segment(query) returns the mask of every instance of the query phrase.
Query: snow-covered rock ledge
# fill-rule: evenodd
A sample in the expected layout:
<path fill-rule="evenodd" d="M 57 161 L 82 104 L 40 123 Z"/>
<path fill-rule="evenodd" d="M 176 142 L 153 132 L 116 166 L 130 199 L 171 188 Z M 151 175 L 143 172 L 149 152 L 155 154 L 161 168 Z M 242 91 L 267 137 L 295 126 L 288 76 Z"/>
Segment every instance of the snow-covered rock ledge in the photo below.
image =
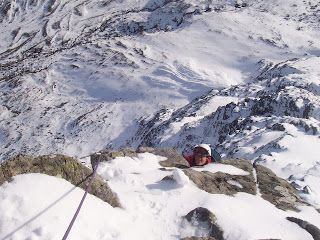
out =
<path fill-rule="evenodd" d="M 253 165 L 247 160 L 234 159 L 224 160 L 222 162 L 212 164 L 202 167 L 196 167 L 190 168 L 188 163 L 177 150 L 169 148 L 162 148 L 140 147 L 136 151 L 132 149 L 112 150 L 106 151 L 100 155 L 95 155 L 91 156 L 91 164 L 95 164 L 99 157 L 101 161 L 116 161 L 117 158 L 125 157 L 130 158 L 136 158 L 143 153 L 151 153 L 160 157 L 159 163 L 161 171 L 173 171 L 173 175 L 165 176 L 161 181 L 175 181 L 177 184 L 184 183 L 184 179 L 189 179 L 200 189 L 212 194 L 218 194 L 233 195 L 239 192 L 245 192 L 254 195 L 258 193 L 261 194 L 261 197 L 270 202 L 278 208 L 285 210 L 297 210 L 297 206 L 306 204 L 299 195 L 297 190 L 285 180 L 279 177 L 269 169 L 260 165 Z M 181 175 L 186 175 L 181 177 Z"/>
<path fill-rule="evenodd" d="M 11 181 L 11 178 L 17 175 L 31 173 L 40 173 L 52 176 L 63 178 L 68 181 L 74 185 L 84 189 L 86 185 L 87 179 L 91 176 L 92 172 L 91 170 L 80 163 L 80 162 L 73 158 L 62 155 L 50 155 L 35 157 L 22 155 L 18 155 L 18 156 L 1 164 L 0 167 L 0 186 L 6 181 Z M 106 182 L 99 176 L 94 179 L 89 192 L 94 195 L 106 202 L 108 202 L 111 206 L 115 207 L 119 207 L 120 205 L 117 197 L 112 191 Z"/>
<path fill-rule="evenodd" d="M 295 189 L 286 181 L 276 176 L 271 170 L 259 165 L 252 165 L 248 160 L 230 159 L 200 167 L 188 167 L 178 151 L 171 149 L 141 148 L 136 151 L 129 149 L 114 151 L 107 151 L 101 154 L 97 180 L 101 186 L 110 186 L 110 197 L 118 196 L 117 204 L 122 208 L 114 208 L 115 204 L 104 202 L 91 195 L 88 196 L 69 239 L 92 239 L 137 240 L 143 238 L 149 239 L 188 240 L 278 239 L 305 240 L 318 239 L 320 215 L 315 208 L 304 203 Z M 36 157 L 19 156 L 2 164 L 0 172 L 0 239 L 60 239 L 82 195 L 82 190 L 61 179 L 62 177 L 73 183 L 90 175 L 91 171 L 76 160 L 60 155 Z M 85 160 L 95 163 L 97 154 Z"/>

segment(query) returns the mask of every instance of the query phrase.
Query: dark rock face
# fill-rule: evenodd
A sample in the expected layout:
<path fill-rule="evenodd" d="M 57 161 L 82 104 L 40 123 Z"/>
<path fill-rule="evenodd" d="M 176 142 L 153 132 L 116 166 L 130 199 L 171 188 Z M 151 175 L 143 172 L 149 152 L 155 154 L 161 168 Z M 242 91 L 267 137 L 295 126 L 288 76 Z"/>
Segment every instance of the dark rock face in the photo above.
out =
<path fill-rule="evenodd" d="M 232 175 L 225 173 L 219 172 L 213 173 L 205 171 L 199 172 L 192 169 L 187 169 L 183 170 L 186 175 L 201 189 L 207 192 L 214 194 L 223 194 L 232 195 L 238 192 L 245 192 L 251 194 L 256 194 L 256 186 L 254 177 L 252 173 L 252 165 L 250 170 L 250 165 L 251 164 L 244 160 L 236 160 L 234 165 L 242 166 L 243 170 L 248 171 L 249 175 Z M 224 161 L 224 163 L 232 162 L 232 160 Z"/>
<path fill-rule="evenodd" d="M 277 207 L 283 210 L 293 210 L 297 211 L 296 206 L 304 203 L 298 194 L 297 190 L 289 183 L 285 180 L 278 177 L 269 169 L 260 165 L 256 165 L 255 167 L 257 174 L 257 179 L 259 186 L 259 188 L 263 198 L 273 204 Z"/>
<path fill-rule="evenodd" d="M 304 229 L 311 234 L 314 240 L 320 240 L 320 229 L 318 228 L 314 225 L 309 223 L 309 222 L 293 217 L 287 217 L 286 219 L 289 221 L 293 222 L 297 224 L 302 228 Z"/>
<path fill-rule="evenodd" d="M 57 176 L 65 179 L 75 185 L 84 189 L 88 180 L 92 174 L 92 171 L 84 166 L 75 159 L 61 155 L 51 155 L 35 157 L 19 155 L 19 156 L 5 162 L 0 165 L 0 185 L 6 181 L 10 181 L 12 177 L 20 174 L 35 173 L 39 173 L 46 174 L 52 176 Z M 113 206 L 114 207 L 120 207 L 119 201 L 115 193 L 113 193 L 109 186 L 100 176 L 96 176 L 92 183 L 90 188 L 89 193 L 92 194 Z"/>
<path fill-rule="evenodd" d="M 270 127 L 268 126 L 266 127 L 274 131 L 285 131 L 285 127 L 281 124 L 280 123 L 276 123 L 271 126 Z"/>
<path fill-rule="evenodd" d="M 207 209 L 205 208 L 200 207 L 193 210 L 187 214 L 184 218 L 189 222 L 192 224 L 200 225 L 198 224 L 200 223 L 204 224 L 208 227 L 209 231 L 209 236 L 200 238 L 194 237 L 188 238 L 184 238 L 184 240 L 200 239 L 215 240 L 224 240 L 223 233 L 223 232 L 220 227 L 216 224 L 216 218 L 214 214 Z"/>
<path fill-rule="evenodd" d="M 193 220 L 202 221 L 200 222 L 204 222 L 206 221 L 210 223 L 214 223 L 216 220 L 215 216 L 210 211 L 205 208 L 199 207 L 188 213 L 185 217 L 190 223 Z"/>

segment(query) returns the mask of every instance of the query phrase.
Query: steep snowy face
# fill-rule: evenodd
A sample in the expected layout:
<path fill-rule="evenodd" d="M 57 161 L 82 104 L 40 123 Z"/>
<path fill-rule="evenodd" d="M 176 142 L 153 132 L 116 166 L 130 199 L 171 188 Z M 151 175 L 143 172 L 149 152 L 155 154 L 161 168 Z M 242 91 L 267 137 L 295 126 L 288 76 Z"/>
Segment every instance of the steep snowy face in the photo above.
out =
<path fill-rule="evenodd" d="M 6 159 L 19 153 L 41 154 L 59 152 L 75 156 L 82 156 L 110 145 L 117 147 L 128 145 L 136 146 L 143 143 L 171 145 L 183 148 L 186 144 L 202 140 L 202 134 L 180 131 L 181 126 L 200 123 L 209 142 L 224 144 L 233 139 L 236 128 L 232 127 L 234 120 L 240 117 L 260 116 L 260 104 L 271 104 L 273 109 L 269 111 L 275 122 L 284 115 L 296 118 L 309 118 L 307 126 L 311 129 L 318 127 L 310 120 L 318 118 L 314 109 L 306 110 L 310 106 L 319 106 L 315 103 L 318 93 L 318 71 L 305 71 L 298 66 L 292 67 L 298 71 L 288 69 L 287 76 L 303 76 L 303 81 L 296 81 L 295 86 L 279 92 L 282 104 L 273 101 L 275 89 L 294 81 L 282 79 L 279 83 L 276 76 L 281 66 L 272 66 L 281 62 L 284 66 L 289 59 L 297 58 L 297 64 L 305 62 L 305 68 L 315 66 L 319 52 L 319 23 L 317 19 L 319 12 L 319 5 L 317 1 L 238 1 L 149 0 L 133 1 L 51 1 L 17 1 L 2 0 L 0 4 L 0 62 L 0 159 Z M 153 121 L 168 117 L 172 123 L 165 133 L 153 133 Z M 300 110 L 286 110 L 290 106 L 290 98 L 297 99 Z M 224 109 L 231 112 L 225 119 L 217 116 Z M 314 81 L 309 88 L 297 87 L 305 81 Z M 186 111 L 183 121 L 171 120 L 183 115 Z M 236 125 L 242 128 L 248 125 L 240 121 Z M 247 111 L 246 104 L 252 109 L 256 114 Z M 299 75 L 300 70 L 312 75 Z M 261 59 L 265 59 L 266 66 L 262 67 Z M 238 115 L 234 113 L 233 108 L 239 109 Z M 152 122 L 147 121 L 156 113 Z M 313 93 L 314 97 L 309 98 L 309 92 Z M 203 113 L 196 112 L 199 107 Z M 201 96 L 210 90 L 210 94 Z M 162 126 L 164 121 L 156 123 Z"/>

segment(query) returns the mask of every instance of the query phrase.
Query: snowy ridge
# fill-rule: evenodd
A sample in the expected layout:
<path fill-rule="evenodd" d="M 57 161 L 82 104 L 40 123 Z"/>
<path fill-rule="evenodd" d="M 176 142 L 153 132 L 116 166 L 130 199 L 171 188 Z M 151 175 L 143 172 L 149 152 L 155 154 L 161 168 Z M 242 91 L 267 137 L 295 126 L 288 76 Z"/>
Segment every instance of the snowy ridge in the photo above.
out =
<path fill-rule="evenodd" d="M 269 121 L 269 124 L 275 124 L 273 130 L 284 131 L 280 123 L 290 123 L 297 126 L 304 127 L 304 131 L 317 136 L 319 132 L 320 109 L 319 98 L 319 84 L 316 76 L 317 72 L 316 67 L 319 63 L 319 58 L 304 59 L 289 61 L 279 64 L 266 67 L 248 84 L 240 85 L 219 91 L 214 90 L 196 99 L 184 107 L 174 112 L 169 116 L 164 119 L 157 116 L 149 121 L 144 133 L 144 125 L 138 132 L 137 137 L 142 139 L 141 145 L 153 145 L 168 146 L 173 143 L 177 147 L 184 147 L 189 139 L 187 139 L 188 131 L 193 131 L 197 128 L 206 128 L 198 133 L 198 138 L 193 132 L 192 137 L 197 139 L 191 141 L 194 143 L 198 141 L 203 142 L 208 141 L 215 145 L 217 139 L 222 144 L 227 136 L 235 133 L 235 131 L 246 130 L 253 123 L 255 118 L 263 119 L 278 118 L 279 121 Z M 186 124 L 181 124 L 180 134 L 185 134 L 177 137 L 173 134 L 171 138 L 176 138 L 176 140 L 162 140 L 169 138 L 161 133 L 171 126 L 177 126 L 176 122 L 183 122 L 184 118 L 187 118 Z M 158 114 L 164 115 L 165 110 L 161 110 Z M 299 66 L 301 70 L 295 68 L 295 65 Z M 177 141 L 182 141 L 181 146 Z M 150 125 L 155 124 L 156 128 Z M 206 140 L 206 135 L 210 138 Z M 159 135 L 153 134 L 154 131 Z M 220 124 L 222 129 L 218 128 Z M 307 66 L 303 66 L 306 62 Z"/>

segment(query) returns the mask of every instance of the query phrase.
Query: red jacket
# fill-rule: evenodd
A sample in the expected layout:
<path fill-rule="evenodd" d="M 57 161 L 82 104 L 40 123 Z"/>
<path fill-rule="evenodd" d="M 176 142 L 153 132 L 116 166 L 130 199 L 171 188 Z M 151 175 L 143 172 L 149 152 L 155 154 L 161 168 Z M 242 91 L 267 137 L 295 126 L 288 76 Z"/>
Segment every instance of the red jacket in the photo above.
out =
<path fill-rule="evenodd" d="M 190 167 L 195 166 L 196 166 L 194 162 L 194 155 L 193 154 L 191 155 L 186 156 L 184 154 L 183 156 L 188 162 L 190 166 Z M 208 164 L 212 162 L 212 160 L 211 156 L 208 156 L 207 159 L 207 163 L 205 164 Z"/>

